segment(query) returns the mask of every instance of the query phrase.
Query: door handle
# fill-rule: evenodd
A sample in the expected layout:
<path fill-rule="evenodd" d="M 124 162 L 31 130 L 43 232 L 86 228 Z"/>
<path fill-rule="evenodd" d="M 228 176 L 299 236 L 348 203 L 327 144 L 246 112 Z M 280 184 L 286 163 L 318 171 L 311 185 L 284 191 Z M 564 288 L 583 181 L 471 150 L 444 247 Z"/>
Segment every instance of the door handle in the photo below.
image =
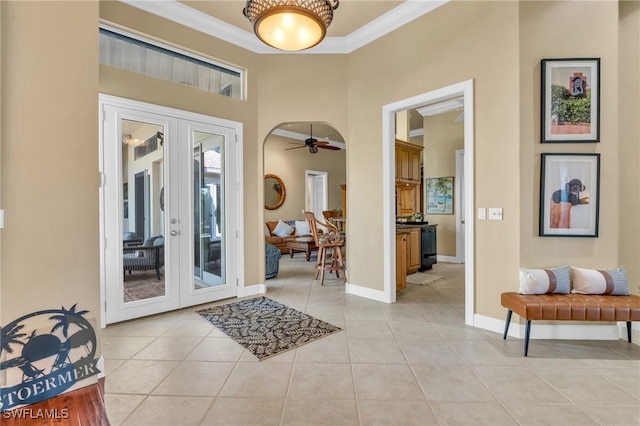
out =
<path fill-rule="evenodd" d="M 171 232 L 170 230 L 170 235 L 172 236 L 176 236 L 180 233 L 176 230 L 172 230 Z"/>

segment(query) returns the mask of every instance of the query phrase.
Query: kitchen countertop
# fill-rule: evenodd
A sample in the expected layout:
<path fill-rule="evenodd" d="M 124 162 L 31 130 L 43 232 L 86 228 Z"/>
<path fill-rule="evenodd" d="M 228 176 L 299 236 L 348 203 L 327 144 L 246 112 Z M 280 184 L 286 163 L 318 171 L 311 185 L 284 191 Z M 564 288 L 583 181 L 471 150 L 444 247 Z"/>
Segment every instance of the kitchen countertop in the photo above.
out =
<path fill-rule="evenodd" d="M 436 224 L 431 224 L 424 222 L 426 223 L 413 223 L 409 224 L 403 223 L 396 223 L 396 229 L 405 229 L 414 228 L 431 227 L 435 227 L 438 225 Z"/>

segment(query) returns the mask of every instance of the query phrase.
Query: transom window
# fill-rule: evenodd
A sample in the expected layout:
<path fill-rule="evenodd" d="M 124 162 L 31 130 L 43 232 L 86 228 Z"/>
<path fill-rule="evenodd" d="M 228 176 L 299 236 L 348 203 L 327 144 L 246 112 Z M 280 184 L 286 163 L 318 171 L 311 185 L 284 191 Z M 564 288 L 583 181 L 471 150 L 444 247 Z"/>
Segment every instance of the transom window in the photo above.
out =
<path fill-rule="evenodd" d="M 230 97 L 239 99 L 243 99 L 243 71 L 187 52 L 117 30 L 100 27 L 99 31 L 100 49 L 100 63 L 153 77 Z"/>

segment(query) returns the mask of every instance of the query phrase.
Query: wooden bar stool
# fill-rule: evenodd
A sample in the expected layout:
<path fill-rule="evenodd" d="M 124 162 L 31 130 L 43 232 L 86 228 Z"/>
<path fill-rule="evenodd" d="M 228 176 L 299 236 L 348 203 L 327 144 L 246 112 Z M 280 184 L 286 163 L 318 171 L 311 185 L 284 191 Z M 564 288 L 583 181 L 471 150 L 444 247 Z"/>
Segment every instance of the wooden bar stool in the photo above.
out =
<path fill-rule="evenodd" d="M 314 279 L 320 279 L 323 286 L 325 271 L 335 272 L 338 279 L 341 272 L 345 282 L 347 281 L 342 249 L 345 243 L 343 237 L 338 231 L 336 227 L 331 224 L 322 222 L 316 219 L 312 212 L 305 212 L 305 217 L 308 222 L 318 248 L 318 253 Z M 321 235 L 318 229 L 318 225 L 323 226 L 327 231 Z"/>

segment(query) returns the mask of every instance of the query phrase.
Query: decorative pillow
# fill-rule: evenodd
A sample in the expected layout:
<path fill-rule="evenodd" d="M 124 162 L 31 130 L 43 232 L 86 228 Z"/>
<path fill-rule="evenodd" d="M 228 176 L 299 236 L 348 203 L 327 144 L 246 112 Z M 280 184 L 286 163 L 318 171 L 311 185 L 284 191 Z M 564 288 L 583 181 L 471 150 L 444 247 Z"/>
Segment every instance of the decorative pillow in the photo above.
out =
<path fill-rule="evenodd" d="M 623 295 L 630 295 L 628 284 L 628 280 L 626 272 L 623 266 L 617 269 L 609 270 L 600 270 L 571 267 L 573 274 L 573 293 L 590 294 Z"/>
<path fill-rule="evenodd" d="M 310 229 L 309 224 L 306 220 L 304 221 L 297 221 L 296 219 L 295 224 L 295 235 L 308 235 L 312 234 Z"/>
<path fill-rule="evenodd" d="M 266 223 L 264 223 L 264 236 L 266 237 L 270 237 L 271 235 L 271 234 L 268 227 Z"/>
<path fill-rule="evenodd" d="M 563 266 L 551 269 L 520 269 L 520 283 L 519 294 L 540 294 L 561 293 L 565 294 L 570 292 L 570 266 Z"/>
<path fill-rule="evenodd" d="M 294 232 L 294 228 L 289 225 L 281 220 L 280 219 L 277 225 L 273 231 L 273 234 L 280 237 L 284 237 L 290 235 Z"/>

